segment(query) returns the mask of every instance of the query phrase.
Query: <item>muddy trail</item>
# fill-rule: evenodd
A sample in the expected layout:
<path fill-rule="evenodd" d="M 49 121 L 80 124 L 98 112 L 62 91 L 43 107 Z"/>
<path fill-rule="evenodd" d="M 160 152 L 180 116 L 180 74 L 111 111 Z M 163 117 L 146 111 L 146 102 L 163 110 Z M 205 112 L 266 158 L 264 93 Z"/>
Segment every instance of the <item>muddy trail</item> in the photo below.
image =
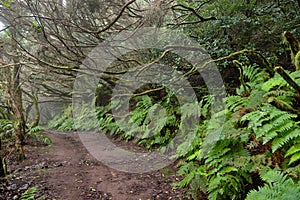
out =
<path fill-rule="evenodd" d="M 0 180 L 0 199 L 19 199 L 24 191 L 34 186 L 39 187 L 35 197 L 41 197 L 41 199 L 84 200 L 94 199 L 107 200 L 111 199 L 118 200 L 138 200 L 159 199 L 163 200 L 172 199 L 187 199 L 184 195 L 184 190 L 172 187 L 171 184 L 181 178 L 176 176 L 174 166 L 170 166 L 161 170 L 142 174 L 134 174 L 117 171 L 109 168 L 92 157 L 85 148 L 77 134 L 72 132 L 64 133 L 63 132 L 47 131 L 46 135 L 52 139 L 52 145 L 39 147 L 27 145 L 25 147 L 27 159 L 21 163 L 12 161 L 8 161 L 9 170 L 10 174 L 4 179 Z"/>

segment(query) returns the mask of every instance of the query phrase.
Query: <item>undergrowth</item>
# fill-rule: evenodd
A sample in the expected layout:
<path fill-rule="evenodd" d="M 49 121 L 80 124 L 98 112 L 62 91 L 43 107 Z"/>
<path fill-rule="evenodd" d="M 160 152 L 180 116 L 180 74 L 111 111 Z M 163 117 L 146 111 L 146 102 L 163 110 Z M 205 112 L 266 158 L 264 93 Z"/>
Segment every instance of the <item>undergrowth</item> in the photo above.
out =
<path fill-rule="evenodd" d="M 148 149 L 157 148 L 165 152 L 167 144 L 170 148 L 175 148 L 172 143 L 177 133 L 182 142 L 177 148 L 175 158 L 180 159 L 178 175 L 182 175 L 183 179 L 173 185 L 187 188 L 187 195 L 194 199 L 200 199 L 207 198 L 211 200 L 228 199 L 299 199 L 300 139 L 299 107 L 297 99 L 299 95 L 279 74 L 271 75 L 264 69 L 255 65 L 245 66 L 236 61 L 240 71 L 240 87 L 236 88 L 235 94 L 228 95 L 223 101 L 225 107 L 217 112 L 211 113 L 212 108 L 216 100 L 214 96 L 208 95 L 201 98 L 197 106 L 200 110 L 200 117 L 193 104 L 180 105 L 173 93 L 167 90 L 165 95 L 155 99 L 150 95 L 143 95 L 132 97 L 129 114 L 115 118 L 111 111 L 121 106 L 118 101 L 112 101 L 108 106 L 98 107 L 93 111 L 83 108 L 81 117 L 72 119 L 72 108 L 67 108 L 61 116 L 55 118 L 49 123 L 49 127 L 61 130 L 89 130 L 94 129 L 101 130 L 116 139 L 127 141 L 131 140 Z M 197 123 L 197 130 L 190 134 L 188 129 L 177 131 L 183 127 L 182 121 L 193 115 L 199 117 Z M 286 72 L 298 84 L 300 84 L 300 72 Z M 93 114 L 97 114 L 97 122 L 87 120 Z M 80 121 L 80 127 L 76 127 L 74 121 Z M 131 129 L 125 130 L 121 128 L 125 126 Z"/>

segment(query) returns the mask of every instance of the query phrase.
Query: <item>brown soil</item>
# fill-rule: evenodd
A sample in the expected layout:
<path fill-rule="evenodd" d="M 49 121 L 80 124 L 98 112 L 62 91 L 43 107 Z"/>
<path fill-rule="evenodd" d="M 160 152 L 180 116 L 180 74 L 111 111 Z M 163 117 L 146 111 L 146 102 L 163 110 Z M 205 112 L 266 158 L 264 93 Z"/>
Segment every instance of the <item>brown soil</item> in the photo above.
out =
<path fill-rule="evenodd" d="M 51 131 L 46 133 L 51 139 L 53 144 L 50 146 L 39 147 L 29 146 L 25 146 L 27 159 L 23 162 L 19 163 L 8 161 L 10 174 L 4 179 L 0 180 L 0 199 L 19 199 L 22 193 L 31 187 L 37 186 L 38 190 L 35 196 L 44 199 L 48 199 L 77 200 L 82 199 L 87 200 L 92 199 L 109 200 L 107 199 L 122 200 L 138 200 L 159 199 L 163 200 L 172 199 L 189 199 L 184 196 L 184 190 L 172 187 L 171 184 L 179 180 L 176 175 L 174 167 L 170 166 L 161 170 L 143 174 L 133 174 L 117 171 L 109 168 L 98 161 L 91 156 L 82 144 L 76 133 L 69 133 L 55 132 Z"/>

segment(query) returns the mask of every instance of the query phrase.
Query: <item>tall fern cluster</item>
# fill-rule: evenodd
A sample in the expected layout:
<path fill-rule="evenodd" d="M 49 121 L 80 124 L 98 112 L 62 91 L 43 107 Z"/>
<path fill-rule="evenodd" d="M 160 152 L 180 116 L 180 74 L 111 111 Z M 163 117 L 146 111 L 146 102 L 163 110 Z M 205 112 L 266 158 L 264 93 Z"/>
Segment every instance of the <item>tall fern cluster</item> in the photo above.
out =
<path fill-rule="evenodd" d="M 83 105 L 80 110 L 76 110 L 77 114 L 75 116 L 71 107 L 67 107 L 62 114 L 56 117 L 48 123 L 48 128 L 63 131 L 68 131 L 81 130 L 85 131 L 96 130 L 101 130 L 116 139 L 128 141 L 132 140 L 138 144 L 148 149 L 153 148 L 160 148 L 163 152 L 167 143 L 172 148 L 172 140 L 176 134 L 180 124 L 180 118 L 190 114 L 189 104 L 180 109 L 177 100 L 171 91 L 167 90 L 167 95 L 160 99 L 155 99 L 149 95 L 136 96 L 131 99 L 130 112 L 125 116 L 118 116 L 117 120 L 111 110 L 116 109 L 120 106 L 120 101 L 112 101 L 108 105 L 91 109 L 87 106 Z M 91 120 L 95 116 L 97 117 L 97 121 Z M 127 130 L 121 129 L 124 127 L 131 127 Z"/>
<path fill-rule="evenodd" d="M 82 105 L 80 108 L 75 111 L 73 110 L 71 106 L 69 106 L 65 108 L 61 115 L 55 116 L 52 120 L 48 122 L 48 127 L 49 129 L 53 129 L 61 131 L 73 131 L 77 130 L 88 131 L 98 129 L 99 131 L 99 122 L 91 119 L 93 119 L 95 115 L 96 115 L 101 112 L 102 109 L 98 108 L 96 110 L 92 109 L 87 105 Z M 77 112 L 75 116 L 73 112 Z"/>
<path fill-rule="evenodd" d="M 61 115 L 57 116 L 50 121 L 48 123 L 48 128 L 53 129 L 59 130 L 62 131 L 69 131 L 74 130 L 74 122 L 72 116 L 72 107 L 67 107 L 63 112 Z"/>
<path fill-rule="evenodd" d="M 300 198 L 300 187 L 299 182 L 296 182 L 286 174 L 283 173 L 278 170 L 269 170 L 265 173 L 261 173 L 261 179 L 266 183 L 263 187 L 259 187 L 259 190 L 252 190 L 247 196 L 246 200 L 255 200 L 259 199 L 270 200 L 274 200 L 274 199 L 278 200 L 282 199 L 297 200 Z"/>
<path fill-rule="evenodd" d="M 181 145 L 178 149 L 178 157 L 186 161 L 181 166 L 179 172 L 185 178 L 175 185 L 189 188 L 188 194 L 194 199 L 202 199 L 205 195 L 209 199 L 250 199 L 284 199 L 292 194 L 293 199 L 298 199 L 299 191 L 297 183 L 299 179 L 300 149 L 299 141 L 300 137 L 299 114 L 299 108 L 295 107 L 297 103 L 295 91 L 286 81 L 277 74 L 270 78 L 265 70 L 251 66 L 243 66 L 239 62 L 241 86 L 237 88 L 236 95 L 229 96 L 224 99 L 225 109 L 210 116 L 204 115 L 199 126 L 199 132 L 192 138 L 187 138 L 188 142 Z M 205 114 L 211 104 L 209 100 L 199 105 Z M 299 72 L 288 73 L 296 83 L 300 83 Z M 226 119 L 223 123 L 218 123 L 220 116 Z M 262 175 L 262 171 L 268 169 L 266 174 Z M 276 173 L 271 169 L 277 168 Z"/>
<path fill-rule="evenodd" d="M 102 109 L 102 111 L 98 113 L 99 124 L 102 130 L 114 137 L 125 141 L 133 140 L 138 144 L 148 149 L 153 148 L 161 148 L 163 151 L 165 144 L 170 144 L 175 136 L 180 125 L 180 117 L 178 103 L 171 91 L 167 91 L 167 94 L 164 98 L 157 100 L 148 95 L 144 95 L 133 97 L 132 99 L 130 111 L 126 116 L 119 116 L 117 123 L 113 115 L 110 110 L 119 106 L 119 102 L 113 100 L 111 104 Z M 130 129 L 122 130 L 122 125 L 129 128 Z"/>

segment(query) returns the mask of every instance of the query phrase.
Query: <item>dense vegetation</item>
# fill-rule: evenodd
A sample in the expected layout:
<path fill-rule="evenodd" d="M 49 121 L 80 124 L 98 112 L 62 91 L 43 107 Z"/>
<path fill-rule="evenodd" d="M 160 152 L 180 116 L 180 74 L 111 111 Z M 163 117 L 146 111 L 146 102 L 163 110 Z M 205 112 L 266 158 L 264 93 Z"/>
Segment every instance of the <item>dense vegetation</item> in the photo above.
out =
<path fill-rule="evenodd" d="M 5 55 L 2 59 L 0 75 L 7 78 L 0 82 L 1 104 L 0 139 L 12 141 L 16 144 L 16 149 L 20 149 L 24 143 L 24 137 L 30 135 L 40 139 L 43 135 L 37 134 L 42 128 L 36 123 L 40 120 L 38 102 L 55 101 L 60 100 L 66 102 L 63 112 L 56 116 L 47 124 L 49 128 L 63 131 L 82 130 L 88 131 L 93 130 L 103 131 L 113 139 L 128 141 L 132 141 L 148 150 L 158 149 L 164 153 L 170 148 L 175 148 L 179 171 L 184 179 L 173 184 L 187 189 L 187 196 L 198 199 L 300 199 L 300 44 L 297 39 L 300 39 L 300 1 L 260 1 L 252 0 L 180 1 L 129 1 L 111 2 L 104 4 L 114 13 L 122 13 L 115 18 L 119 23 L 111 19 L 109 12 L 97 13 L 94 9 L 101 9 L 95 0 L 88 3 L 74 1 L 78 10 L 69 10 L 59 18 L 62 25 L 57 24 L 59 9 L 63 5 L 52 3 L 58 13 L 50 14 L 43 3 L 34 5 L 15 1 L 1 1 L 1 9 L 9 15 L 1 14 L 9 28 L 1 36 L 1 40 L 8 48 L 1 48 Z M 108 70 L 105 76 L 99 77 L 99 83 L 93 101 L 97 108 L 92 111 L 88 105 L 82 105 L 81 109 L 74 115 L 71 104 L 72 86 L 81 62 L 91 49 L 108 37 L 125 29 L 132 30 L 140 26 L 156 26 L 179 30 L 194 39 L 206 49 L 216 63 L 225 83 L 226 94 L 219 105 L 220 96 L 211 95 L 199 73 L 187 73 L 194 67 L 185 60 L 173 54 L 154 49 L 148 49 L 126 54 Z M 193 105 L 186 104 L 181 105 L 176 94 L 168 88 L 155 84 L 147 84 L 137 90 L 130 98 L 130 114 L 119 119 L 118 124 L 111 111 L 121 105 L 115 100 L 112 91 L 122 72 L 138 68 L 137 62 L 145 64 L 152 62 L 168 65 L 188 76 L 187 78 L 195 92 L 200 114 L 193 110 Z M 193 115 L 197 117 L 197 130 L 188 135 L 189 130 L 182 129 L 182 122 Z M 34 21 L 24 26 L 23 17 L 12 20 L 18 8 L 25 13 L 33 13 Z M 35 107 L 36 117 L 29 117 L 21 106 Z M 181 144 L 174 147 L 173 140 L 179 129 Z M 147 2 L 152 5 L 145 15 L 142 11 Z M 120 126 L 120 121 L 133 129 L 124 131 Z M 27 67 L 21 78 L 18 72 L 23 65 Z M 89 120 L 96 112 L 97 121 Z M 109 27 L 105 19 L 111 22 Z M 156 72 L 162 76 L 164 72 Z M 76 37 L 71 31 L 77 32 Z M 47 143 L 47 138 L 42 138 Z"/>

